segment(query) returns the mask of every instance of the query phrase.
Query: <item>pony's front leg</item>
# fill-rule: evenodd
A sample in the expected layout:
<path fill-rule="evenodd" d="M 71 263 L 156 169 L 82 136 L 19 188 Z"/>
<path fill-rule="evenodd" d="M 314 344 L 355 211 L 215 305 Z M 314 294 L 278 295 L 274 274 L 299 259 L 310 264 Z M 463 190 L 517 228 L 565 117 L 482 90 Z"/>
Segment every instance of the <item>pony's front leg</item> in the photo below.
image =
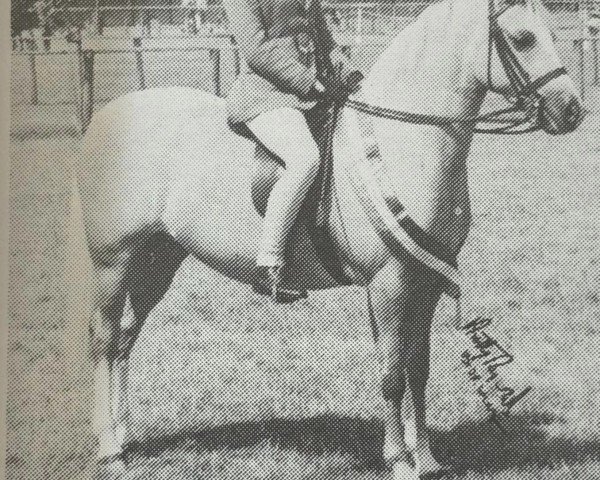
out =
<path fill-rule="evenodd" d="M 422 478 L 427 478 L 438 475 L 448 470 L 437 462 L 431 450 L 430 439 L 426 421 L 426 390 L 430 366 L 430 332 L 435 309 L 441 295 L 441 289 L 433 273 L 425 275 L 421 283 L 421 287 L 418 297 L 418 302 L 414 305 L 413 319 L 410 325 L 410 338 L 408 346 L 408 353 L 409 359 L 406 372 L 410 396 L 407 395 L 405 407 L 410 413 L 405 422 L 405 439 L 410 448 L 414 451 L 418 471 Z"/>
<path fill-rule="evenodd" d="M 410 311 L 415 287 L 412 280 L 413 275 L 404 264 L 393 258 L 374 276 L 369 286 L 369 311 L 378 349 L 382 378 L 381 389 L 385 404 L 385 414 L 384 423 L 385 433 L 383 451 L 383 457 L 386 464 L 392 471 L 394 480 L 419 480 L 415 457 L 405 441 L 405 428 L 402 408 L 407 386 L 408 348 L 410 337 L 410 322 L 414 321 Z"/>
<path fill-rule="evenodd" d="M 433 274 L 414 262 L 406 263 L 393 259 L 374 277 L 369 289 L 370 314 L 375 330 L 382 371 L 382 393 L 386 403 L 384 459 L 393 470 L 395 479 L 414 480 L 443 470 L 432 455 L 426 423 L 425 391 L 429 373 L 429 344 L 431 323 L 436 306 L 441 294 L 439 283 Z"/>

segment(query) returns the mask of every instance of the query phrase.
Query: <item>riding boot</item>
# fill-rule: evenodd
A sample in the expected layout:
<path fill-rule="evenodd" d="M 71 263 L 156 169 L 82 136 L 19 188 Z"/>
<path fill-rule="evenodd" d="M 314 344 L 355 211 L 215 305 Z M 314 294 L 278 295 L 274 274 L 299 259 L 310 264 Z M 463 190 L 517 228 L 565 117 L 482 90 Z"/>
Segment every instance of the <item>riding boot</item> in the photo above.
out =
<path fill-rule="evenodd" d="M 270 296 L 275 303 L 291 303 L 308 297 L 307 290 L 295 288 L 285 284 L 285 280 L 282 274 L 282 267 L 257 266 L 252 287 L 254 292 L 264 295 Z"/>

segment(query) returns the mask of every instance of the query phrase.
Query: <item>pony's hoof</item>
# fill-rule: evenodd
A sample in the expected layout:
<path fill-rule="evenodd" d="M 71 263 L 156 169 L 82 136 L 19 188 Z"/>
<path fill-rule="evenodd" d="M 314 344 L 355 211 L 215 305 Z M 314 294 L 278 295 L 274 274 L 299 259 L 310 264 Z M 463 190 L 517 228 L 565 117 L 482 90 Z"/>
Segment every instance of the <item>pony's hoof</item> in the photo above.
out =
<path fill-rule="evenodd" d="M 419 461 L 417 464 L 421 480 L 435 480 L 440 479 L 444 477 L 453 473 L 453 468 L 448 465 L 443 465 L 438 462 L 432 457 L 423 462 Z"/>
<path fill-rule="evenodd" d="M 406 462 L 398 461 L 391 467 L 392 479 L 395 480 L 421 480 L 417 470 L 413 466 Z"/>
<path fill-rule="evenodd" d="M 280 279 L 274 279 L 268 267 L 257 267 L 254 280 L 252 287 L 254 292 L 263 295 L 270 296 L 275 303 L 288 304 L 308 297 L 308 292 L 304 289 L 300 289 L 287 285 Z"/>
<path fill-rule="evenodd" d="M 419 475 L 413 455 L 409 452 L 404 452 L 384 460 L 389 471 L 391 472 L 393 480 L 420 480 Z"/>
<path fill-rule="evenodd" d="M 127 469 L 124 461 L 121 455 L 113 455 L 101 459 L 97 462 L 94 475 L 92 480 L 120 480 L 125 474 Z"/>

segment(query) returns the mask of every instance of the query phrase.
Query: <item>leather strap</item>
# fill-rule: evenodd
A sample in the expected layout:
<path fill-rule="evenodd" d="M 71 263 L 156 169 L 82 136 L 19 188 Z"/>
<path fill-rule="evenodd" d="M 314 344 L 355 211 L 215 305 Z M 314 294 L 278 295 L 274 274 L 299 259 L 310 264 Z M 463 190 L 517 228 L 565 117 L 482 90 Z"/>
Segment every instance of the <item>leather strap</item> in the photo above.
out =
<path fill-rule="evenodd" d="M 333 159 L 333 140 L 339 112 L 339 107 L 332 105 L 327 105 L 320 103 L 309 114 L 311 118 L 309 124 L 319 147 L 321 160 L 317 177 L 307 197 L 307 210 L 308 216 L 312 221 L 307 222 L 308 232 L 315 249 L 316 254 L 325 270 L 340 285 L 352 285 L 352 280 L 344 273 L 343 261 L 335 245 L 331 239 L 329 228 L 329 219 L 331 215 L 334 190 Z"/>
<path fill-rule="evenodd" d="M 400 258 L 412 257 L 429 268 L 440 274 L 445 281 L 444 289 L 447 294 L 454 298 L 459 298 L 461 293 L 460 285 L 461 281 L 455 258 L 446 247 L 426 232 L 411 219 L 403 205 L 394 197 L 382 195 L 383 188 L 378 179 L 374 174 L 368 160 L 363 160 L 352 165 L 345 170 L 365 212 L 382 241 L 393 255 Z"/>
<path fill-rule="evenodd" d="M 567 74 L 566 69 L 562 66 L 551 71 L 534 80 L 532 80 L 529 74 L 522 65 L 517 56 L 511 47 L 498 23 L 499 18 L 514 5 L 509 3 L 500 10 L 496 12 L 495 0 L 488 0 L 489 4 L 489 9 L 488 68 L 488 87 L 492 90 L 492 60 L 493 46 L 495 45 L 497 53 L 510 84 L 517 98 L 529 97 L 537 94 L 537 91 L 543 86 L 554 79 Z"/>
<path fill-rule="evenodd" d="M 517 102 L 509 108 L 494 111 L 484 115 L 472 116 L 450 117 L 401 111 L 369 104 L 352 98 L 344 105 L 369 115 L 408 123 L 435 126 L 468 125 L 474 125 L 474 133 L 491 134 L 520 134 L 540 130 L 538 119 L 539 109 L 529 109 L 525 112 L 521 108 L 524 103 L 531 103 L 537 98 L 539 89 L 554 79 L 567 74 L 567 70 L 562 66 L 551 71 L 534 80 L 532 80 L 517 58 L 498 23 L 498 18 L 514 5 L 508 3 L 503 9 L 496 11 L 495 0 L 489 0 L 489 26 L 487 80 L 489 90 L 493 89 L 492 80 L 492 67 L 493 47 L 495 46 L 502 65 L 517 98 L 521 100 L 530 100 L 530 102 Z M 526 113 L 523 120 L 511 118 L 506 115 L 515 113 Z M 476 126 L 480 121 L 492 125 L 486 128 Z"/>
<path fill-rule="evenodd" d="M 531 82 L 528 88 L 525 92 L 527 94 L 531 94 L 538 91 L 538 90 L 551 81 L 563 75 L 567 75 L 568 73 L 565 67 L 560 67 L 543 75 L 535 80 Z"/>

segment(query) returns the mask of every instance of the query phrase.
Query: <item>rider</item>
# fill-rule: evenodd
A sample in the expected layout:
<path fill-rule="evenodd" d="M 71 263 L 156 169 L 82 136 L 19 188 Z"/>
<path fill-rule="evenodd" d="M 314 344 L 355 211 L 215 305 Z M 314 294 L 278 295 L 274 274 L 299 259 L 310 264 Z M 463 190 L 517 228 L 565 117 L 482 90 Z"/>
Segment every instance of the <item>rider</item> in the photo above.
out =
<path fill-rule="evenodd" d="M 233 129 L 254 139 L 282 160 L 286 169 L 273 188 L 268 201 L 257 260 L 259 275 L 266 276 L 274 296 L 280 283 L 287 237 L 318 171 L 319 163 L 319 149 L 310 131 L 305 115 L 319 100 L 350 83 L 350 79 L 361 79 L 360 73 L 349 68 L 348 58 L 335 43 L 327 27 L 317 30 L 310 25 L 326 25 L 319 4 L 310 4 L 318 0 L 284 0 L 224 0 L 229 24 L 250 70 L 238 77 L 228 97 L 228 120 Z M 336 85 L 328 84 L 316 67 L 315 52 L 325 49 L 341 80 Z"/>

